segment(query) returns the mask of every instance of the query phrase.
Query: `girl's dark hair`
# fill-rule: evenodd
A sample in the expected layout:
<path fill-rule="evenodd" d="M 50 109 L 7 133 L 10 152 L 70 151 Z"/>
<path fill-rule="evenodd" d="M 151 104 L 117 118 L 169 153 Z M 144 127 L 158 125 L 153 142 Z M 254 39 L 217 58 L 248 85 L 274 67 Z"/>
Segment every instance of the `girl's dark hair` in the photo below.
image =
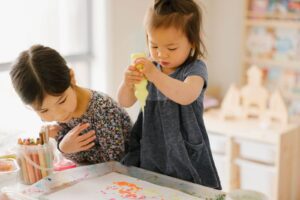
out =
<path fill-rule="evenodd" d="M 37 106 L 41 106 L 45 95 L 48 94 L 53 96 L 57 96 L 61 94 L 71 85 L 71 81 L 70 70 L 67 65 L 65 60 L 58 52 L 51 48 L 40 45 L 34 45 L 28 50 L 22 52 L 12 66 L 10 73 L 11 80 L 14 87 L 17 93 L 25 104 L 31 104 L 35 103 Z"/>
<path fill-rule="evenodd" d="M 185 34 L 189 41 L 194 47 L 194 52 L 190 56 L 190 60 L 193 61 L 200 57 L 201 58 L 205 57 L 206 49 L 201 35 L 200 34 L 202 31 L 202 13 L 200 7 L 192 0 L 155 0 L 154 7 L 149 9 L 145 19 L 145 24 L 146 30 L 150 30 L 160 28 L 168 28 L 173 27 L 181 31 Z"/>

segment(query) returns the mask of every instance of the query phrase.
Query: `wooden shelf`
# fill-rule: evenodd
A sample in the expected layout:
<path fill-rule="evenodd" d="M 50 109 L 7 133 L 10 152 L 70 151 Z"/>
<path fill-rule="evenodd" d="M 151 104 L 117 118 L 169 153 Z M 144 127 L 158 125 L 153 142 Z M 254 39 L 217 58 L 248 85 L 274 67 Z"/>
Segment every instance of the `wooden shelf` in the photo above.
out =
<path fill-rule="evenodd" d="M 250 64 L 254 64 L 259 66 L 270 67 L 275 66 L 279 66 L 283 68 L 293 69 L 296 70 L 300 70 L 300 61 L 285 61 L 270 59 L 261 59 L 245 58 L 244 61 L 245 63 Z"/>
<path fill-rule="evenodd" d="M 261 26 L 266 27 L 281 28 L 298 29 L 300 29 L 300 21 L 287 21 L 272 19 L 246 19 L 246 26 Z"/>
<path fill-rule="evenodd" d="M 219 117 L 219 110 L 211 110 L 204 113 L 204 119 L 211 145 L 213 154 L 215 149 L 225 149 L 223 155 L 221 156 L 222 160 L 217 168 L 224 170 L 219 170 L 225 179 L 222 180 L 225 187 L 224 189 L 228 191 L 239 188 L 245 183 L 251 187 L 242 189 L 257 189 L 254 181 L 248 176 L 258 172 L 250 173 L 247 171 L 241 171 L 244 165 L 237 165 L 238 160 L 250 165 L 251 170 L 259 171 L 261 177 L 253 178 L 266 184 L 259 191 L 265 193 L 271 200 L 284 200 L 289 199 L 293 200 L 300 199 L 300 193 L 298 189 L 300 185 L 300 159 L 299 155 L 300 151 L 300 130 L 299 123 L 284 125 L 274 122 L 270 124 L 268 128 L 260 124 L 259 119 L 240 119 L 224 120 Z M 269 174 L 272 171 L 274 179 L 270 179 Z M 217 137 L 221 138 L 222 142 L 215 139 Z M 220 160 L 218 156 L 214 156 L 216 160 Z M 253 150 L 250 154 L 249 150 Z"/>
<path fill-rule="evenodd" d="M 253 119 L 230 120 L 226 121 L 217 118 L 218 111 L 208 113 L 206 112 L 204 116 L 206 128 L 209 135 L 217 134 L 223 137 L 226 142 L 225 159 L 225 175 L 228 176 L 227 183 L 229 190 L 239 188 L 267 191 L 269 199 L 276 200 L 289 199 L 293 200 L 300 199 L 300 167 L 300 158 L 298 155 L 300 152 L 300 115 L 296 114 L 290 116 L 292 120 L 291 126 L 281 127 L 275 122 L 268 128 Z M 285 77 L 285 70 L 291 71 L 291 77 L 296 79 L 297 75 L 300 71 L 300 60 L 294 60 L 287 58 L 282 60 L 274 59 L 277 54 L 280 54 L 275 47 L 280 41 L 279 35 L 292 33 L 300 31 L 300 13 L 286 12 L 260 12 L 258 4 L 256 10 L 251 10 L 254 0 L 244 0 L 244 41 L 242 47 L 242 61 L 241 59 L 242 73 L 241 82 L 246 83 L 247 68 L 253 65 L 265 68 L 265 84 L 274 89 L 284 90 L 284 100 L 289 103 L 292 101 L 300 101 L 300 96 L 295 90 L 298 85 L 286 85 L 290 83 Z M 261 177 L 262 188 L 256 188 L 260 181 L 255 182 L 251 182 L 251 178 L 246 172 L 247 167 L 242 165 L 237 165 L 235 161 L 240 158 L 249 164 L 248 169 L 256 166 L 259 170 L 261 163 L 266 160 L 259 160 L 259 156 L 265 154 L 261 151 L 255 152 L 258 158 L 246 157 L 241 153 L 250 144 L 261 144 L 272 147 L 275 159 L 272 159 L 274 174 L 271 175 L 275 180 L 269 178 L 270 174 L 268 173 Z M 263 55 L 270 56 L 267 58 L 252 57 L 249 50 L 248 42 L 252 42 L 257 47 L 266 45 L 264 42 L 264 36 L 267 39 L 272 38 L 273 42 L 272 47 Z M 275 67 L 279 69 L 276 81 L 270 74 Z M 252 28 L 260 28 L 264 31 L 261 35 Z M 298 49 L 293 49 L 292 53 L 297 55 Z M 270 187 L 272 187 L 272 191 L 266 189 Z M 238 140 L 247 141 L 238 143 Z M 264 168 L 270 165 L 262 165 Z M 251 35 L 251 41 L 248 40 Z M 290 36 L 294 38 L 299 36 Z M 270 10 L 269 4 L 267 9 Z M 246 183 L 249 185 L 242 185 Z"/>
<path fill-rule="evenodd" d="M 288 13 L 276 13 L 270 12 L 264 13 L 252 11 L 248 11 L 247 16 L 248 19 L 255 19 L 274 20 L 283 20 L 281 21 L 288 20 L 300 20 L 300 14 L 296 13 L 286 12 Z"/>

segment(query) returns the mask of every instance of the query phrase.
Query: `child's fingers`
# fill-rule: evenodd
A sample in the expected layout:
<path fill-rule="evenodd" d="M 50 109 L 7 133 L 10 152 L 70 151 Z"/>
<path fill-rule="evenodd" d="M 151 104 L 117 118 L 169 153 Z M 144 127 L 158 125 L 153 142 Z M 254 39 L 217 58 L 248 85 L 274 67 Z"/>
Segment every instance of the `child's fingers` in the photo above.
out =
<path fill-rule="evenodd" d="M 79 142 L 82 143 L 90 139 L 92 142 L 96 137 L 95 136 L 95 132 L 96 131 L 92 130 L 87 133 L 83 135 L 79 136 Z"/>
<path fill-rule="evenodd" d="M 128 82 L 127 83 L 131 85 L 137 84 L 138 83 L 142 81 L 144 79 L 142 78 L 135 78 L 137 79 L 132 79 L 128 80 Z"/>
<path fill-rule="evenodd" d="M 94 140 L 97 138 L 94 136 L 92 137 L 91 137 L 81 142 L 80 143 L 81 148 L 82 147 L 87 145 L 91 143 L 94 143 Z"/>
<path fill-rule="evenodd" d="M 135 83 L 141 82 L 140 81 L 144 78 L 140 77 L 136 77 L 138 78 L 134 78 L 130 80 L 130 82 Z"/>
<path fill-rule="evenodd" d="M 147 58 L 141 57 L 139 58 L 138 58 L 134 61 L 135 65 L 138 64 L 144 64 L 146 62 Z"/>
<path fill-rule="evenodd" d="M 130 77 L 132 75 L 132 71 L 129 71 L 129 70 L 125 72 L 125 76 L 128 77 Z"/>
<path fill-rule="evenodd" d="M 136 71 L 137 70 L 135 66 L 133 65 L 132 65 L 128 67 L 128 70 L 131 71 Z"/>
<path fill-rule="evenodd" d="M 73 128 L 71 133 L 69 134 L 76 136 L 77 136 L 84 130 L 89 127 L 89 123 L 85 123 L 83 124 L 79 124 Z"/>
<path fill-rule="evenodd" d="M 134 71 L 128 70 L 127 72 L 126 70 L 126 75 L 129 76 L 142 76 L 143 74 L 139 71 Z"/>
<path fill-rule="evenodd" d="M 80 150 L 81 151 L 85 151 L 93 147 L 95 144 L 93 141 L 92 143 L 90 143 L 86 145 L 81 147 Z"/>
<path fill-rule="evenodd" d="M 141 82 L 141 78 L 140 80 L 137 80 L 133 82 L 133 84 L 137 84 Z"/>

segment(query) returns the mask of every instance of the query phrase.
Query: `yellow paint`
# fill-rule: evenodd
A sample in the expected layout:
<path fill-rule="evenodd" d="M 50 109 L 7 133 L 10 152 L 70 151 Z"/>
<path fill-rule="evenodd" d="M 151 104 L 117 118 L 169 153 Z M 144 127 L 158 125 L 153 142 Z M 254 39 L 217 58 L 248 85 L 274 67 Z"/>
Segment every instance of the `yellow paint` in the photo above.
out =
<path fill-rule="evenodd" d="M 146 78 L 142 78 L 144 79 L 140 82 L 141 83 L 135 84 L 135 95 L 140 104 L 142 111 L 144 111 L 144 107 L 146 104 L 146 100 L 148 95 L 147 86 L 148 82 Z M 146 57 L 146 54 L 144 53 L 134 53 L 132 54 L 131 55 L 131 63 L 133 64 L 134 62 L 137 58 Z M 135 66 L 138 70 L 142 70 L 143 69 L 143 65 L 139 64 Z"/>
<path fill-rule="evenodd" d="M 7 154 L 9 155 L 4 155 L 0 156 L 0 159 L 5 158 L 11 158 L 16 159 L 16 155 L 14 154 Z"/>

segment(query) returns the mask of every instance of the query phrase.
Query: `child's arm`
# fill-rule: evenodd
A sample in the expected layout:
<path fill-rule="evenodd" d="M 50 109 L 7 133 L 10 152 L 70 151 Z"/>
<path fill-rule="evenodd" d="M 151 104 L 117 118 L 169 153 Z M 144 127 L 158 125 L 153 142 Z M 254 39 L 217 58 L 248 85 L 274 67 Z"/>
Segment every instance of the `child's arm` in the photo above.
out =
<path fill-rule="evenodd" d="M 151 61 L 141 58 L 143 59 L 138 59 L 138 63 L 144 64 L 144 68 L 142 71 L 149 81 L 151 81 L 157 88 L 161 92 L 170 99 L 175 102 L 182 105 L 187 105 L 195 101 L 200 94 L 204 85 L 204 81 L 202 77 L 196 75 L 187 77 L 184 81 L 177 80 L 163 73 L 158 69 L 154 65 Z"/>
<path fill-rule="evenodd" d="M 118 91 L 118 102 L 121 106 L 125 107 L 129 107 L 133 105 L 136 101 L 137 100 L 134 94 L 134 84 L 138 83 L 142 80 L 143 76 L 134 66 L 129 66 L 125 72 L 124 75 L 124 79 Z"/>
<path fill-rule="evenodd" d="M 92 130 L 86 133 L 87 134 L 80 135 L 80 133 L 90 126 L 86 123 L 87 124 L 80 124 L 76 126 L 66 134 L 63 138 L 59 143 L 59 150 L 63 153 L 67 154 L 80 152 L 81 151 L 85 151 L 89 149 L 95 145 L 95 143 L 93 141 L 96 139 L 95 132 L 96 131 Z"/>

